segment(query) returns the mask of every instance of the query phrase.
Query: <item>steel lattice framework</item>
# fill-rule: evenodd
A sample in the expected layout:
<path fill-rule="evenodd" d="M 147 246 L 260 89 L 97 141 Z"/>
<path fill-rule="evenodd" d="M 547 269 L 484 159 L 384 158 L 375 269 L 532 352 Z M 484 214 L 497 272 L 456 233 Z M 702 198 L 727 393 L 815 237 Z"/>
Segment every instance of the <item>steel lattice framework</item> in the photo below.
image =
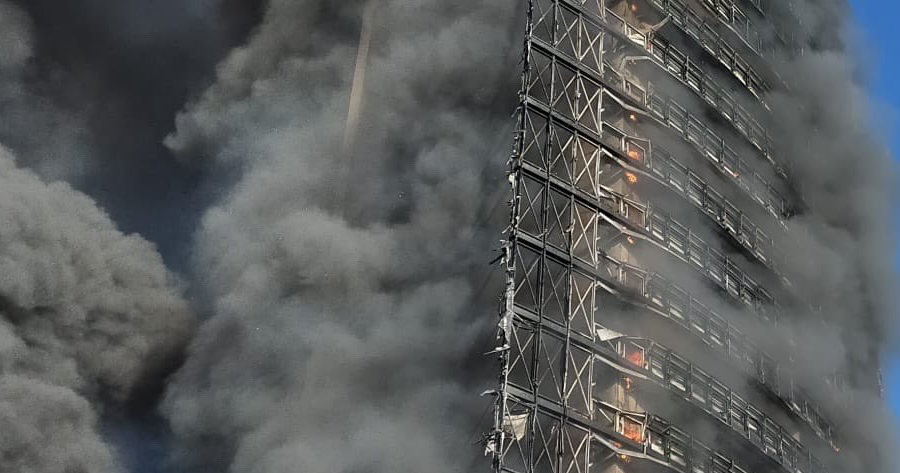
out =
<path fill-rule="evenodd" d="M 653 263 L 662 255 L 700 275 L 725 298 L 773 326 L 779 322 L 779 298 L 790 297 L 790 282 L 784 278 L 774 236 L 786 233 L 791 206 L 784 169 L 758 116 L 765 109 L 764 94 L 777 79 L 768 67 L 757 21 L 767 21 L 761 2 L 749 0 L 529 0 L 518 127 L 509 173 L 514 196 L 503 260 L 507 276 L 499 329 L 501 373 L 493 429 L 486 443 L 496 472 L 541 473 L 671 470 L 688 473 L 770 471 L 813 473 L 824 471 L 818 455 L 835 453 L 839 441 L 825 415 L 771 357 L 689 288 L 680 287 L 655 270 Z M 679 420 L 663 418 L 683 410 L 715 431 L 714 442 L 692 436 Z M 696 358 L 697 346 L 728 363 L 739 376 L 707 370 Z M 669 348 L 640 331 L 651 323 L 672 332 L 676 346 Z M 692 226 L 670 211 L 669 200 L 692 210 L 704 224 Z M 737 262 L 719 250 L 723 240 L 751 260 Z M 775 287 L 765 287 L 754 278 L 762 270 L 774 275 Z M 775 37 L 787 45 L 782 26 Z"/>

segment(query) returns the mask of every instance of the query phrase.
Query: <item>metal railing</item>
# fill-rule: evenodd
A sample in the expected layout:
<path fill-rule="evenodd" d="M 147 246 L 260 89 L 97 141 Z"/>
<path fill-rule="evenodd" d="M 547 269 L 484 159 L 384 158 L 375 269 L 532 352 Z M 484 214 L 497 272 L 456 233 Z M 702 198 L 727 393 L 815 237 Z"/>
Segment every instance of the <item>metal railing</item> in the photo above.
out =
<path fill-rule="evenodd" d="M 755 171 L 708 128 L 703 127 L 701 122 L 689 119 L 677 124 L 670 118 L 668 122 L 671 128 L 678 131 L 690 145 L 696 149 L 699 155 L 712 164 L 724 176 L 735 183 L 739 189 L 776 219 L 782 227 L 786 227 L 784 217 L 789 207 L 787 202 L 777 190 L 763 177 Z M 647 160 L 652 160 L 658 156 L 660 161 L 674 161 L 673 153 L 658 145 L 653 145 L 649 139 L 616 128 L 608 122 L 604 122 L 603 137 L 608 141 L 625 140 L 621 146 L 640 147 Z"/>
<path fill-rule="evenodd" d="M 697 337 L 704 344 L 723 353 L 762 387 L 783 400 L 792 412 L 805 423 L 821 438 L 834 446 L 833 431 L 830 425 L 820 413 L 820 409 L 801 389 L 794 379 L 780 372 L 779 364 L 765 353 L 748 337 L 721 316 L 696 299 L 688 292 L 657 274 L 640 267 L 620 261 L 608 255 L 603 255 L 601 266 L 598 268 L 551 246 L 542 246 L 539 239 L 522 232 L 517 238 L 517 254 L 524 251 L 531 253 L 544 251 L 545 258 L 556 261 L 560 267 L 570 266 L 604 283 L 599 286 L 627 302 L 640 305 L 680 326 Z M 522 305 L 517 298 L 514 305 L 528 311 L 536 310 Z M 523 274 L 516 278 L 526 278 L 530 276 Z M 532 271 L 544 271 L 538 267 Z"/>
<path fill-rule="evenodd" d="M 734 75 L 737 80 L 752 90 L 768 92 L 771 88 L 755 69 L 710 26 L 695 13 L 682 0 L 650 0 L 652 4 L 669 17 L 673 23 L 700 46 L 709 53 Z M 756 47 L 750 44 L 746 37 L 738 35 L 743 41 L 757 56 L 761 56 L 761 39 L 757 34 L 755 42 Z M 749 23 L 749 19 L 744 18 Z"/>
<path fill-rule="evenodd" d="M 608 8 L 605 17 L 605 22 L 614 30 L 623 34 L 633 43 L 638 45 L 648 52 L 672 75 L 703 95 L 705 90 L 721 93 L 722 88 L 704 71 L 697 61 L 692 60 L 690 56 L 677 48 L 664 38 L 659 35 L 649 35 L 630 24 L 623 18 Z M 713 51 L 707 48 L 703 48 L 711 52 L 751 94 L 764 106 L 763 94 L 770 88 L 755 71 L 742 60 L 738 61 L 735 56 L 728 58 L 724 56 L 724 51 L 718 49 Z"/>
<path fill-rule="evenodd" d="M 561 45 L 566 44 L 570 55 L 540 38 L 533 38 L 533 44 L 537 50 L 563 58 L 573 66 L 598 80 L 616 80 L 625 94 L 649 109 L 664 113 L 670 103 L 673 109 L 686 110 L 670 98 L 659 92 L 652 82 L 648 81 L 642 85 L 624 78 L 618 68 L 599 58 L 602 54 L 593 40 L 582 39 L 570 44 L 561 39 L 553 40 Z M 724 118 L 762 154 L 775 168 L 780 175 L 786 175 L 782 166 L 773 159 L 771 149 L 771 141 L 765 128 L 727 92 L 706 75 L 699 71 L 704 80 L 694 80 L 697 76 L 692 66 L 692 73 L 688 75 L 675 74 L 668 70 L 665 65 L 654 58 L 654 63 L 671 74 L 677 80 L 697 94 Z M 615 22 L 604 21 L 594 14 L 579 8 L 578 13 L 583 16 L 584 28 L 592 31 L 606 29 L 623 35 L 628 39 L 627 44 L 637 44 L 646 52 L 647 36 L 622 20 L 617 30 Z M 607 75 L 611 69 L 614 77 Z M 564 35 L 573 35 L 571 31 Z"/>
<path fill-rule="evenodd" d="M 817 435 L 830 444 L 834 443 L 832 428 L 822 415 L 820 410 L 799 387 L 792 378 L 779 379 L 777 363 L 754 344 L 751 340 L 723 318 L 694 298 L 686 291 L 656 274 L 639 267 L 621 262 L 607 256 L 606 275 L 639 299 L 654 312 L 674 322 L 700 338 L 705 344 L 725 353 L 757 381 L 788 404 L 792 412 L 805 421 Z"/>
<path fill-rule="evenodd" d="M 605 24 L 629 39 L 629 43 L 640 46 L 643 51 L 650 52 L 655 59 L 656 64 L 683 85 L 695 93 L 733 125 L 738 132 L 747 139 L 769 159 L 771 147 L 767 131 L 737 100 L 696 65 L 688 60 L 687 56 L 673 49 L 664 48 L 653 53 L 651 43 L 644 34 L 629 25 L 623 19 L 621 23 L 607 21 Z M 656 88 L 652 87 L 652 82 L 648 81 L 641 89 L 652 94 Z M 603 69 L 619 69 L 608 64 Z M 641 102 L 650 105 L 645 96 Z"/>
<path fill-rule="evenodd" d="M 731 0 L 703 0 L 704 6 L 712 13 L 727 27 L 745 42 L 746 45 L 761 57 L 763 56 L 763 41 L 758 29 L 747 14 Z M 661 1 L 659 0 L 652 0 L 655 2 Z"/>
<path fill-rule="evenodd" d="M 821 463 L 810 452 L 785 429 L 775 421 L 723 383 L 666 347 L 648 339 L 622 336 L 604 341 L 609 348 L 619 356 L 618 361 L 640 371 L 655 384 L 674 393 L 686 401 L 695 405 L 745 438 L 760 451 L 780 464 L 789 471 L 799 470 L 817 472 L 822 470 Z M 775 366 L 770 366 L 771 375 L 775 377 Z M 808 470 L 798 465 L 809 465 Z"/>
<path fill-rule="evenodd" d="M 748 31 L 748 36 L 752 38 L 754 33 L 758 37 L 758 29 L 753 25 L 746 12 L 738 6 L 735 0 L 703 0 L 702 4 L 722 22 L 729 26 L 734 25 L 733 30 L 741 36 L 741 31 Z M 761 0 L 743 0 L 761 15 L 767 18 L 775 37 L 785 46 L 794 47 L 793 29 L 790 25 L 790 19 L 779 18 L 769 13 L 768 8 Z"/>
<path fill-rule="evenodd" d="M 688 167 L 657 146 L 652 154 L 621 133 L 612 128 L 607 129 L 602 138 L 582 125 L 542 104 L 528 104 L 529 109 L 527 113 L 538 113 L 545 118 L 553 117 L 557 126 L 565 126 L 579 132 L 584 140 L 594 146 L 600 147 L 604 146 L 620 153 L 628 158 L 620 158 L 604 151 L 610 157 L 621 164 L 627 163 L 637 168 L 641 168 L 671 190 L 682 196 L 734 238 L 735 242 L 744 248 L 760 262 L 783 279 L 783 275 L 779 269 L 784 256 L 775 247 L 774 240 L 755 224 L 738 206 L 731 202 Z M 593 196 L 597 194 L 596 182 L 588 180 L 590 187 L 584 190 Z"/>
<path fill-rule="evenodd" d="M 774 317 L 770 315 L 767 307 L 777 307 L 777 303 L 771 295 L 741 269 L 732 259 L 713 248 L 684 225 L 667 215 L 654 209 L 650 203 L 640 203 L 610 191 L 610 197 L 599 199 L 601 208 L 640 229 L 642 235 L 668 253 L 707 276 L 711 281 L 737 300 L 744 302 L 755 311 L 763 313 L 764 318 Z"/>
<path fill-rule="evenodd" d="M 572 190 L 581 189 L 594 198 L 599 198 L 601 209 L 616 215 L 638 227 L 646 237 L 677 258 L 698 269 L 720 287 L 738 300 L 745 302 L 758 312 L 767 312 L 766 306 L 778 306 L 773 297 L 734 263 L 732 259 L 711 248 L 688 228 L 653 208 L 649 203 L 625 203 L 624 197 L 618 196 L 618 201 L 610 208 L 610 201 L 602 195 L 617 196 L 611 189 L 604 189 L 602 193 L 596 180 L 588 179 L 574 183 L 566 183 Z M 603 143 L 630 156 L 630 160 L 639 164 L 669 185 L 675 182 L 675 190 L 682 194 L 695 206 L 712 217 L 724 229 L 733 235 L 738 242 L 749 250 L 759 252 L 764 241 L 769 255 L 763 254 L 760 261 L 775 269 L 774 242 L 751 223 L 745 215 L 719 195 L 697 176 L 685 168 L 685 176 L 693 178 L 680 187 L 673 177 L 674 173 L 666 172 L 676 163 L 667 155 L 657 152 L 658 159 L 653 159 L 647 151 L 638 147 L 630 147 L 630 142 L 621 137 L 617 139 L 604 139 Z M 534 174 L 542 175 L 545 170 L 535 169 Z M 579 127 L 576 123 L 568 121 L 568 126 Z M 557 115 L 551 111 L 542 110 L 544 114 Z M 613 137 L 609 132 L 604 137 Z"/>
<path fill-rule="evenodd" d="M 748 473 L 745 469 L 739 466 L 730 458 L 721 453 L 717 452 L 663 418 L 652 414 L 629 413 L 606 403 L 598 402 L 597 408 L 608 420 L 606 427 L 613 430 L 619 435 L 637 444 L 637 455 L 632 456 L 652 461 L 679 472 L 689 473 Z M 629 450 L 634 447 L 618 446 L 600 435 L 595 438 L 629 460 Z M 800 473 L 814 473 L 809 470 L 801 470 Z"/>

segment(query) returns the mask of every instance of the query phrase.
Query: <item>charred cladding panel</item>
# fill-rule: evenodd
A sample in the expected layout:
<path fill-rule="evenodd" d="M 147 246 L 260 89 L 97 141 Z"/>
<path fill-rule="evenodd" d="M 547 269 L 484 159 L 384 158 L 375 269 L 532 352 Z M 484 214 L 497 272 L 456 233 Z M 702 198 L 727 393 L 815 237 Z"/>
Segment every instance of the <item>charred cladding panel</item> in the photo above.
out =
<path fill-rule="evenodd" d="M 534 0 L 529 3 L 518 133 L 509 169 L 513 195 L 504 259 L 508 281 L 501 311 L 498 349 L 501 372 L 493 430 L 486 443 L 496 471 L 527 473 L 672 470 L 687 472 L 821 472 L 840 448 L 838 436 L 822 407 L 809 395 L 783 352 L 768 354 L 770 342 L 759 335 L 789 323 L 783 307 L 799 304 L 776 242 L 789 236 L 787 222 L 795 206 L 785 164 L 777 157 L 765 117 L 767 92 L 780 81 L 765 57 L 771 41 L 788 44 L 781 32 L 765 40 L 760 32 L 765 11 L 719 0 Z"/>

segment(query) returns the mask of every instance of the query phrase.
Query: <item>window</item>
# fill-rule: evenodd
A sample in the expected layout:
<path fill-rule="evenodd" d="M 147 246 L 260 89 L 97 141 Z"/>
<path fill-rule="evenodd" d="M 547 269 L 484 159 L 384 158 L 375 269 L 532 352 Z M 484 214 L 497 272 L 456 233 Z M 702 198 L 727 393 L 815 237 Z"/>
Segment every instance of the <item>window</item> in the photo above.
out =
<path fill-rule="evenodd" d="M 627 417 L 622 417 L 622 435 L 632 441 L 642 444 L 644 440 L 643 429 L 641 424 Z"/>

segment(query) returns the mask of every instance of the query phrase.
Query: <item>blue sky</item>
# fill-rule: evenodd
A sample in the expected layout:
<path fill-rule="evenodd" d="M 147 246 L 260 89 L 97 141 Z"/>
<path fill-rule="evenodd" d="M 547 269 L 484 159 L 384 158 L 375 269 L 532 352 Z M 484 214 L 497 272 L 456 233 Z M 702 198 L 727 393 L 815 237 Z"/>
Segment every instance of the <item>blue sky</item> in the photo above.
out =
<path fill-rule="evenodd" d="M 900 87 L 895 86 L 894 82 L 900 75 L 900 42 L 897 38 L 897 27 L 896 20 L 900 15 L 900 2 L 896 0 L 851 0 L 858 20 L 862 27 L 867 45 L 874 51 L 871 57 L 862 58 L 872 67 L 871 90 L 877 100 L 893 111 L 884 115 L 890 117 L 882 126 L 889 133 L 895 157 L 900 156 L 900 125 L 898 110 L 900 110 Z M 900 361 L 895 360 L 886 370 L 887 394 L 895 412 L 900 416 Z"/>

